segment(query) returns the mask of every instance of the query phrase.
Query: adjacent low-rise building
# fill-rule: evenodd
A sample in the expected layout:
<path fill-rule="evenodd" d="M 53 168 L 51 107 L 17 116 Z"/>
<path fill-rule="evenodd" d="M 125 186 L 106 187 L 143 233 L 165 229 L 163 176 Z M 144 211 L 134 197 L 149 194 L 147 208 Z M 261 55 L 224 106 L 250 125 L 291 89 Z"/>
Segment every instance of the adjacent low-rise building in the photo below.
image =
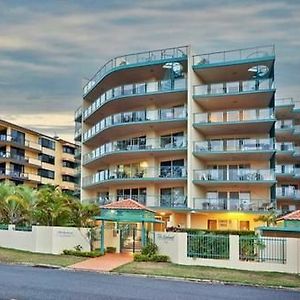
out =
<path fill-rule="evenodd" d="M 76 169 L 75 156 L 76 145 L 59 138 L 52 138 L 43 134 L 27 128 L 2 120 L 0 120 L 0 182 L 12 182 L 16 184 L 26 184 L 33 187 L 38 187 L 45 184 L 60 186 L 63 190 L 72 192 L 76 189 L 75 176 Z"/>

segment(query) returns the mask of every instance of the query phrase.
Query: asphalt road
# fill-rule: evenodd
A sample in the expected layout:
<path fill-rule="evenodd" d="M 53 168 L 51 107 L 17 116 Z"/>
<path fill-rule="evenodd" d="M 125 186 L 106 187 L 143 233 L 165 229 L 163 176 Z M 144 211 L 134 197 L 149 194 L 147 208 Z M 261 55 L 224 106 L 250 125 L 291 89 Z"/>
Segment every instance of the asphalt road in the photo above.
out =
<path fill-rule="evenodd" d="M 136 299 L 175 300 L 184 299 L 188 300 L 197 299 L 228 299 L 232 300 L 237 299 L 265 300 L 272 299 L 272 300 L 281 299 L 287 300 L 292 299 L 300 300 L 300 292 L 282 290 L 215 284 L 194 283 L 190 282 L 154 279 L 128 276 L 109 275 L 96 273 L 35 268 L 26 266 L 6 265 L 0 264 L 0 300 L 10 300 L 14 299 L 19 300 L 28 299 L 32 300 L 65 299 L 75 300 L 82 299 L 127 300 Z"/>

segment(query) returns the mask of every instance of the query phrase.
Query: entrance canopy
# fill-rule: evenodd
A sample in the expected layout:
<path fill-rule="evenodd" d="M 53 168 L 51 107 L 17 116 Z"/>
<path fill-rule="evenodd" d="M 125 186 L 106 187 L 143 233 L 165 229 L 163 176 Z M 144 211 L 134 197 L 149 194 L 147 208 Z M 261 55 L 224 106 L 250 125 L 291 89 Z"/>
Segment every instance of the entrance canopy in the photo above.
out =
<path fill-rule="evenodd" d="M 165 223 L 156 219 L 155 218 L 155 212 L 149 209 L 145 206 L 131 199 L 127 199 L 108 204 L 100 207 L 101 209 L 101 215 L 94 218 L 97 220 L 117 222 L 134 222 L 155 223 Z"/>

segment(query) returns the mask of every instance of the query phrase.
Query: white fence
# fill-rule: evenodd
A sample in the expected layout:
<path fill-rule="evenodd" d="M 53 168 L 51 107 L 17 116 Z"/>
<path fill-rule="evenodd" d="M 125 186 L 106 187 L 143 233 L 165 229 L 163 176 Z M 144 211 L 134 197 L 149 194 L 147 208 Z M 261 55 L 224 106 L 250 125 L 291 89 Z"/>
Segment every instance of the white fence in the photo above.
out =
<path fill-rule="evenodd" d="M 240 243 L 239 236 L 235 235 L 229 235 L 229 252 L 228 259 L 218 259 L 191 257 L 188 256 L 188 250 L 187 233 L 159 232 L 155 232 L 155 242 L 158 246 L 160 254 L 168 255 L 173 263 L 185 265 L 194 265 L 215 267 L 237 269 L 253 271 L 264 271 L 279 272 L 299 274 L 300 272 L 300 239 L 294 238 L 286 238 L 284 254 L 284 261 L 260 260 L 247 260 L 241 259 L 240 253 Z M 268 247 L 264 250 L 264 256 L 268 256 L 270 255 Z M 278 256 L 282 257 L 282 252 L 278 252 Z M 277 255 L 276 252 L 271 255 Z"/>
<path fill-rule="evenodd" d="M 90 251 L 90 246 L 88 236 L 88 229 L 84 228 L 64 227 L 33 226 L 31 231 L 16 231 L 14 225 L 9 225 L 7 230 L 3 229 L 0 229 L 0 247 L 2 247 L 41 253 L 60 254 L 66 249 L 74 249 L 75 246 L 79 245 L 82 247 L 82 251 Z"/>

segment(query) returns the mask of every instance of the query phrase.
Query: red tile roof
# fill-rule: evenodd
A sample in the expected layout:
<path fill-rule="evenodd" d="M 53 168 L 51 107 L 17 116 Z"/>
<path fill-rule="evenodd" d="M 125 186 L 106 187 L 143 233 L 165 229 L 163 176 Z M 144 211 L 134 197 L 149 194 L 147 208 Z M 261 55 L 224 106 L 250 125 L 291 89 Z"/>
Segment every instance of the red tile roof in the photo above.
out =
<path fill-rule="evenodd" d="M 120 209 L 137 210 L 146 210 L 151 212 L 155 212 L 149 209 L 145 206 L 131 199 L 126 199 L 124 200 L 116 201 L 105 205 L 100 207 L 100 208 L 105 209 Z"/>
<path fill-rule="evenodd" d="M 300 210 L 295 210 L 297 211 L 294 211 L 283 216 L 277 219 L 278 220 L 299 220 L 300 222 Z"/>

